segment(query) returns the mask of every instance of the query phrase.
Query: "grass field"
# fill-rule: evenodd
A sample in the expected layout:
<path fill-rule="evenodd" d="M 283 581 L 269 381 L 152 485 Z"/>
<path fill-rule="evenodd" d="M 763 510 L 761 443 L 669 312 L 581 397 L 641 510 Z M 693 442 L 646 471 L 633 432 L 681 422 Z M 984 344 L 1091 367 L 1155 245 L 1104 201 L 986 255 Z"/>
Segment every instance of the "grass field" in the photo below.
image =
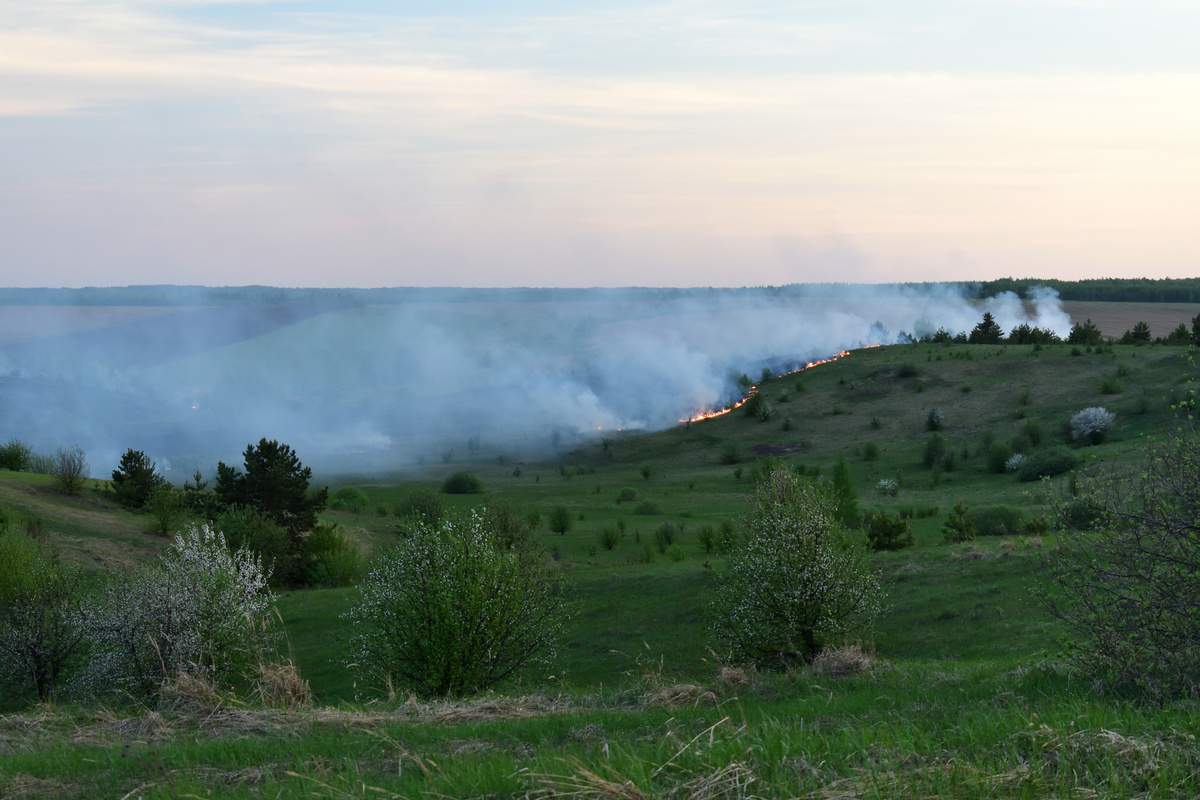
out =
<path fill-rule="evenodd" d="M 830 364 L 766 382 L 758 389 L 774 408 L 766 422 L 737 411 L 655 434 L 616 434 L 540 462 L 484 450 L 413 475 L 329 478 L 331 486 L 358 485 L 376 505 L 397 505 L 415 488 L 436 488 L 449 472 L 470 468 L 484 479 L 486 494 L 442 498 L 457 508 L 500 500 L 542 513 L 542 539 L 566 578 L 572 614 L 554 662 L 489 696 L 461 704 L 359 696 L 347 661 L 343 613 L 354 602 L 355 590 L 294 591 L 280 596 L 278 606 L 296 663 L 317 696 L 315 708 L 268 710 L 230 698 L 221 706 L 145 709 L 35 708 L 0 716 L 0 795 L 7 797 L 820 797 L 1183 797 L 1197 794 L 1196 703 L 1157 707 L 1097 693 L 1059 665 L 1060 626 L 1035 599 L 1056 537 L 985 537 L 965 545 L 942 545 L 941 522 L 959 499 L 972 508 L 1006 504 L 1028 516 L 1045 511 L 1065 479 L 1030 484 L 988 469 L 988 442 L 1042 449 L 1069 442 L 1064 426 L 1073 412 L 1097 404 L 1117 412 L 1117 425 L 1103 445 L 1075 450 L 1089 469 L 1136 460 L 1147 442 L 1159 436 L 1189 368 L 1181 349 L 1147 346 L 1073 352 L 1066 344 L 1047 348 L 914 345 L 860 350 Z M 916 546 L 872 558 L 887 590 L 887 611 L 860 640 L 875 660 L 868 672 L 848 678 L 810 670 L 778 675 L 723 669 L 708 633 L 710 583 L 725 561 L 699 544 L 698 532 L 744 513 L 754 462 L 771 454 L 827 474 L 838 457 L 846 459 L 863 510 L 938 509 L 912 521 Z M 153 558 L 164 540 L 144 532 L 147 519 L 115 508 L 105 490 L 91 487 L 80 499 L 62 498 L 43 477 L 0 472 L 0 503 L 41 517 L 49 541 L 68 559 L 96 570 Z M 370 551 L 395 540 L 394 517 L 327 511 Z M 953 468 L 934 470 L 922 465 L 929 409 L 940 409 Z M 667 520 L 682 526 L 683 561 L 671 561 L 651 545 L 655 528 Z M 549 510 L 568 507 L 573 528 L 561 537 L 544 527 Z M 613 550 L 599 545 L 600 530 L 624 524 L 625 537 Z M 899 482 L 895 496 L 875 490 L 884 477 Z M 633 489 L 635 500 L 617 502 L 622 489 Z"/>

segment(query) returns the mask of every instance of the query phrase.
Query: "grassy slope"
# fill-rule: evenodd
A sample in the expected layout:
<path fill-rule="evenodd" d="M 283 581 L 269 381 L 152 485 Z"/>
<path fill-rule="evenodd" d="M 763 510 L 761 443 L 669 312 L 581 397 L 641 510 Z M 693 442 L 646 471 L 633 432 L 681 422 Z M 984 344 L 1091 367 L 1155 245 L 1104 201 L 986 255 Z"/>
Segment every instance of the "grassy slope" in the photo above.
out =
<path fill-rule="evenodd" d="M 64 796 L 87 796 L 89 787 L 145 788 L 142 796 L 361 796 L 377 796 L 371 786 L 412 796 L 429 790 L 451 796 L 514 795 L 538 784 L 537 774 L 569 774 L 585 781 L 584 766 L 659 792 L 737 762 L 759 779 L 756 790 L 772 797 L 819 792 L 841 796 L 1075 796 L 1077 787 L 1105 787 L 1112 796 L 1176 796 L 1195 787 L 1194 749 L 1178 743 L 1200 731 L 1191 705 L 1151 712 L 1090 695 L 1087 688 L 1028 671 L 1053 646 L 1055 626 L 1028 594 L 1038 578 L 1041 549 L 1021 549 L 1001 558 L 995 538 L 970 547 L 940 545 L 939 525 L 954 501 L 1039 508 L 1059 485 L 1018 484 L 1011 476 L 990 474 L 974 449 L 986 431 L 1008 439 L 1029 419 L 1040 422 L 1047 446 L 1061 440 L 1061 424 L 1078 408 L 1102 404 L 1119 413 L 1110 443 L 1083 451 L 1089 462 L 1128 457 L 1161 429 L 1160 409 L 1186 367 L 1180 350 L 1150 347 L 1072 356 L 1069 348 L 903 346 L 855 352 L 844 360 L 766 384 L 761 390 L 775 401 L 776 417 L 764 423 L 737 413 L 652 435 L 623 435 L 565 454 L 554 463 L 498 464 L 495 452 L 473 466 L 490 487 L 488 496 L 446 498 L 461 507 L 496 498 L 544 511 L 561 503 L 577 516 L 574 528 L 562 537 L 544 533 L 568 573 L 576 611 L 549 682 L 531 674 L 513 692 L 568 690 L 571 707 L 527 718 L 452 724 L 419 717 L 352 724 L 302 716 L 246 725 L 268 737 L 261 745 L 237 728 L 219 740 L 186 714 L 164 735 L 110 736 L 82 749 L 67 745 L 89 723 L 77 716 L 44 722 L 76 729 L 18 746 L 0 721 L 0 788 L 33 785 Z M 696 543 L 697 529 L 743 512 L 750 464 L 721 464 L 722 447 L 734 439 L 747 454 L 765 445 L 794 451 L 786 457 L 827 469 L 839 455 L 848 459 L 864 508 L 938 505 L 939 514 L 916 522 L 918 547 L 875 558 L 887 584 L 891 609 L 873 632 L 877 652 L 893 667 L 871 678 L 843 681 L 813 676 L 768 680 L 756 688 L 717 687 L 704 624 L 706 584 L 722 563 Z M 150 556 L 162 541 L 136 531 L 140 521 L 91 494 L 83 501 L 59 499 L 40 477 L 0 475 L 0 502 L 39 510 L 55 543 L 86 552 L 90 536 L 97 552 L 128 546 L 131 560 Z M 291 593 L 279 601 L 298 663 L 326 703 L 353 698 L 338 616 L 351 602 L 353 590 Z M 946 414 L 945 436 L 969 455 L 937 483 L 920 463 L 926 412 L 935 405 Z M 643 692 L 684 680 L 715 685 L 724 706 L 643 709 Z M 641 563 L 642 545 L 665 518 L 684 523 L 686 561 Z M 391 540 L 388 518 L 328 513 L 371 547 Z M 392 480 L 362 486 L 376 502 L 395 502 L 421 483 Z M 596 546 L 597 531 L 623 518 L 630 536 L 612 553 Z M 616 504 L 616 493 L 627 485 L 662 508 L 659 515 L 635 514 L 636 503 Z M 881 477 L 899 477 L 904 487 L 895 498 L 878 496 L 872 488 Z M 1119 372 L 1122 392 L 1103 395 L 1100 381 Z M 871 440 L 881 448 L 877 461 L 863 460 L 861 445 Z M 716 722 L 710 746 L 687 743 Z M 900 364 L 915 365 L 917 377 L 897 377 Z M 71 528 L 82 508 L 91 516 L 85 528 Z M 118 759 L 124 744 L 141 762 Z M 673 767 L 652 773 L 682 749 Z"/>

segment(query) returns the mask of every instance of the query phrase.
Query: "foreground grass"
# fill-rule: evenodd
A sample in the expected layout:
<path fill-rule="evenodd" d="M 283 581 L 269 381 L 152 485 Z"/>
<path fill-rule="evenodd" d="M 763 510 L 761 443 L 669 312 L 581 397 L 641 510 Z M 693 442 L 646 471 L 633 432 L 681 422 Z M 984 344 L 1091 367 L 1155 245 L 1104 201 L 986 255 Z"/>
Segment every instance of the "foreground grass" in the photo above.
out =
<path fill-rule="evenodd" d="M 664 686 L 653 673 L 619 691 L 575 695 L 492 697 L 466 704 L 416 704 L 331 709 L 267 710 L 221 707 L 130 716 L 104 711 L 52 710 L 0 718 L 0 794 L 6 797 L 493 797 L 562 796 L 612 798 L 677 797 L 1190 797 L 1199 789 L 1200 751 L 1194 744 L 1200 721 L 1195 703 L 1153 710 L 1098 697 L 1049 669 L 1013 669 L 934 661 L 879 667 L 866 676 L 840 678 L 811 672 L 765 679 L 728 672 L 709 686 Z"/>

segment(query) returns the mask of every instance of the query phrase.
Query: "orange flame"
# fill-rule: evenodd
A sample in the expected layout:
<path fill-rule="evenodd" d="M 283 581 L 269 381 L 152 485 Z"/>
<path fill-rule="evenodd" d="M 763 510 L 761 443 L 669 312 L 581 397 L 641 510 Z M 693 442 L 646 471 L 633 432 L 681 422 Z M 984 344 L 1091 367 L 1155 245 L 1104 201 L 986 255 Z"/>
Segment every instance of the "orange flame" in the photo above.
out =
<path fill-rule="evenodd" d="M 746 397 L 723 409 L 699 413 L 689 418 L 677 420 L 681 423 L 687 423 L 709 419 L 730 413 L 743 405 L 756 394 L 759 384 L 753 384 Z M 837 354 L 825 359 L 812 361 L 794 370 L 775 376 L 777 378 L 787 377 L 817 366 L 834 362 L 849 355 L 850 351 L 843 350 Z"/>

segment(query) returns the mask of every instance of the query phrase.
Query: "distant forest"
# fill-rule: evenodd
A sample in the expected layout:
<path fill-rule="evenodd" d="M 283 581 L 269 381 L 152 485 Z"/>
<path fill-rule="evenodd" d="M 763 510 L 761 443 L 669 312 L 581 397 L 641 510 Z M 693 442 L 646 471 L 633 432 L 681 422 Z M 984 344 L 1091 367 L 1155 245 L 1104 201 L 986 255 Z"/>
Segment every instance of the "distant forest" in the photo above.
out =
<path fill-rule="evenodd" d="M 336 308 L 422 303 L 487 302 L 510 303 L 590 301 L 671 301 L 725 297 L 825 297 L 852 294 L 876 296 L 902 291 L 961 291 L 969 297 L 987 298 L 1010 290 L 1024 298 L 1032 287 L 1047 286 L 1057 290 L 1062 300 L 1200 303 L 1200 278 L 1170 279 L 1093 279 L 1078 281 L 1007 278 L 985 282 L 867 284 L 819 283 L 737 288 L 464 288 L 442 287 L 346 288 L 283 288 L 262 286 L 220 287 L 163 285 L 69 288 L 0 288 L 0 306 L 29 305 L 100 306 L 252 306 Z"/>

